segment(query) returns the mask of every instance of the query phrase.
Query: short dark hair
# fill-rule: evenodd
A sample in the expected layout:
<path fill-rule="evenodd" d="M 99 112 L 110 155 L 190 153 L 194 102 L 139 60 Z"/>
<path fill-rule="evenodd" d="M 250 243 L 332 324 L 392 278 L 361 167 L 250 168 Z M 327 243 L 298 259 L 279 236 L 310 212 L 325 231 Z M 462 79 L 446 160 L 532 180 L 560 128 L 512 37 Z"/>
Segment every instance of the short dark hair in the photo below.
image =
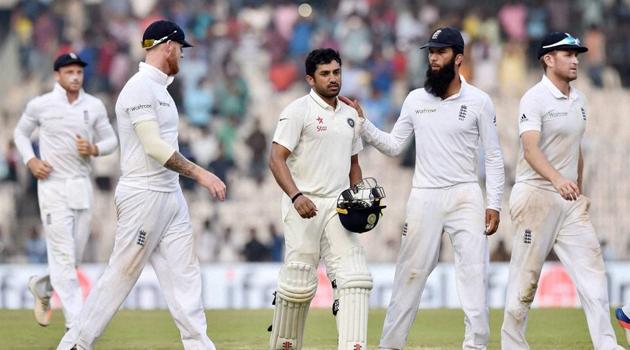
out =
<path fill-rule="evenodd" d="M 305 61 L 305 70 L 307 75 L 313 76 L 317 68 L 317 65 L 324 64 L 328 64 L 334 60 L 338 62 L 341 67 L 342 63 L 339 53 L 335 50 L 331 48 L 322 48 L 320 49 L 316 49 L 310 52 L 307 57 Z"/>

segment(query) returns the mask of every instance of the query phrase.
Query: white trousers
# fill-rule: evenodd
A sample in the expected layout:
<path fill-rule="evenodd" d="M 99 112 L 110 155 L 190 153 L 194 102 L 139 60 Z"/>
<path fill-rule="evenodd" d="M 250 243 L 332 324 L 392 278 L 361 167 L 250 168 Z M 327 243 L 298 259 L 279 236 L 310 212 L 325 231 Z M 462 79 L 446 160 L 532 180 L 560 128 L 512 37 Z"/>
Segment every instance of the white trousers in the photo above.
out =
<path fill-rule="evenodd" d="M 206 321 L 202 299 L 200 268 L 198 260 L 193 250 L 193 239 L 188 208 L 181 190 L 169 193 L 137 190 L 119 185 L 116 191 L 115 199 L 118 216 L 118 223 L 113 251 L 106 269 L 91 292 L 79 317 L 79 325 L 67 332 L 57 348 L 67 350 L 74 344 L 78 344 L 84 348 L 91 349 L 93 343 L 102 333 L 133 287 L 146 263 L 150 262 L 154 268 L 171 314 L 180 332 L 184 349 L 216 349 L 206 333 Z"/>
<path fill-rule="evenodd" d="M 83 305 L 82 293 L 77 275 L 76 268 L 82 258 L 90 232 L 92 192 L 91 182 L 89 178 L 69 180 L 57 180 L 49 179 L 38 182 L 38 196 L 41 218 L 46 238 L 49 276 L 38 276 L 38 289 L 46 289 L 39 286 L 52 286 L 57 293 L 61 302 L 65 320 L 66 328 L 72 328 Z M 74 188 L 72 192 L 67 191 L 70 187 Z M 44 293 L 50 293 L 49 289 Z"/>
<path fill-rule="evenodd" d="M 410 328 L 416 316 L 425 284 L 430 274 L 437 265 L 442 235 L 445 231 L 449 236 L 453 246 L 456 274 L 456 286 L 465 316 L 465 331 L 463 349 L 486 349 L 489 332 L 489 323 L 487 295 L 487 276 L 488 258 L 487 239 L 484 233 L 485 219 L 481 189 L 477 183 L 470 183 L 439 189 L 412 189 L 407 205 L 406 226 L 403 233 L 400 250 L 397 261 L 392 295 L 387 311 L 380 343 L 381 349 L 402 349 L 406 342 Z"/>
<path fill-rule="evenodd" d="M 297 262 L 309 264 L 316 269 L 321 258 L 325 264 L 327 275 L 331 281 L 335 279 L 343 257 L 350 255 L 354 248 L 363 249 L 358 242 L 356 234 L 348 231 L 343 227 L 336 213 L 336 198 L 309 197 L 314 203 L 318 209 L 317 215 L 309 219 L 302 218 L 293 207 L 288 197 L 283 199 L 283 222 L 285 237 L 285 256 L 284 263 Z"/>
<path fill-rule="evenodd" d="M 513 188 L 510 198 L 510 212 L 514 227 L 514 232 L 504 318 L 501 337 L 502 349 L 509 350 L 530 349 L 525 337 L 528 311 L 535 295 L 543 264 L 552 247 L 575 283 L 581 303 L 584 309 L 592 342 L 596 350 L 621 349 L 617 344 L 610 318 L 607 283 L 601 249 L 588 212 L 590 200 L 582 194 L 576 201 L 566 201 L 557 193 L 518 182 Z"/>

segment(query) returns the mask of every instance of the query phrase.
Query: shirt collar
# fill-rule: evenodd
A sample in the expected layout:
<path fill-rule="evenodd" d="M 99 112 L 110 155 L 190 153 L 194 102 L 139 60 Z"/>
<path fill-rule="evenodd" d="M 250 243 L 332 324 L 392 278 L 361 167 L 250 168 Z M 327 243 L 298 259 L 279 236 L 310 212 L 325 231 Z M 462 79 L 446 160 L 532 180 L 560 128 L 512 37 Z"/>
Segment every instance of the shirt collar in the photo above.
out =
<path fill-rule="evenodd" d="M 156 67 L 152 65 L 148 64 L 144 62 L 139 62 L 139 71 L 147 75 L 151 79 L 160 84 L 166 86 L 170 85 L 174 81 L 174 76 L 169 76 Z"/>
<path fill-rule="evenodd" d="M 573 89 L 570 89 L 569 94 L 569 96 L 564 95 L 553 83 L 544 73 L 541 80 L 541 82 L 551 93 L 555 98 L 560 99 L 574 99 L 574 96 Z"/>
<path fill-rule="evenodd" d="M 67 97 L 67 91 L 57 82 L 55 82 L 53 89 L 53 91 L 64 99 L 64 101 L 68 102 Z M 75 104 L 79 102 L 83 99 L 85 93 L 83 89 L 81 89 L 80 88 L 78 98 L 71 104 Z"/>
<path fill-rule="evenodd" d="M 311 90 L 309 94 L 318 105 L 324 109 L 331 110 L 333 110 L 333 107 L 327 103 L 312 89 Z M 336 112 L 340 110 L 342 102 L 336 97 L 337 101 L 336 108 L 334 108 L 335 113 Z"/>

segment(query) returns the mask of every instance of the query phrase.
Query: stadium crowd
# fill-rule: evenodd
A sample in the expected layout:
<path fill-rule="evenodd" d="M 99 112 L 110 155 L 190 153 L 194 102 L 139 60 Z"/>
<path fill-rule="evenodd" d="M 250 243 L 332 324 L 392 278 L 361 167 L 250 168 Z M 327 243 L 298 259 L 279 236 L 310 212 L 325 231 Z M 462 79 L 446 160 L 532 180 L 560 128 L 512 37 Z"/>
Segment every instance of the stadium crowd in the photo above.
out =
<path fill-rule="evenodd" d="M 201 262 L 282 261 L 279 200 L 281 194 L 267 168 L 267 153 L 279 111 L 289 101 L 306 92 L 303 69 L 304 56 L 315 47 L 338 48 L 343 58 L 343 94 L 359 98 L 373 124 L 388 129 L 395 120 L 405 94 L 423 84 L 427 60 L 418 48 L 436 26 L 450 25 L 461 28 L 466 36 L 464 77 L 494 97 L 506 164 L 506 199 L 513 181 L 517 148 L 516 111 L 521 93 L 542 75 L 534 54 L 537 43 L 547 31 L 567 31 L 581 38 L 589 50 L 581 59 L 581 75 L 577 85 L 590 96 L 592 115 L 586 148 L 586 190 L 593 198 L 592 215 L 602 239 L 606 259 L 630 257 L 629 219 L 625 213 L 630 209 L 630 184 L 623 180 L 630 172 L 626 158 L 630 147 L 620 140 L 627 140 L 630 125 L 622 118 L 630 112 L 630 63 L 630 2 L 626 0 L 469 1 L 459 0 L 430 1 L 340 0 L 305 2 L 298 1 L 226 0 L 186 0 L 47 1 L 25 0 L 0 10 L 0 64 L 4 68 L 0 86 L 0 137 L 3 155 L 0 160 L 0 262 L 43 262 L 46 248 L 40 233 L 35 179 L 27 172 L 10 137 L 27 100 L 52 88 L 52 61 L 60 54 L 73 51 L 90 64 L 85 69 L 85 90 L 103 99 L 115 126 L 114 103 L 123 84 L 135 72 L 142 53 L 139 45 L 144 28 L 155 19 L 168 18 L 180 24 L 195 47 L 186 51 L 180 72 L 169 90 L 180 110 L 180 148 L 183 155 L 210 169 L 228 184 L 228 201 L 214 204 L 205 192 L 186 179 L 181 178 L 191 209 Z M 376 176 L 388 192 L 386 216 L 377 230 L 361 238 L 369 242 L 368 251 L 370 261 L 390 262 L 395 260 L 413 162 L 412 152 L 392 161 L 368 148 L 361 156 L 365 176 Z M 113 194 L 119 170 L 117 154 L 94 161 L 96 195 L 93 231 L 85 260 L 102 262 L 110 255 L 115 225 Z M 510 224 L 506 214 L 492 243 L 494 260 L 505 260 L 509 253 Z"/>

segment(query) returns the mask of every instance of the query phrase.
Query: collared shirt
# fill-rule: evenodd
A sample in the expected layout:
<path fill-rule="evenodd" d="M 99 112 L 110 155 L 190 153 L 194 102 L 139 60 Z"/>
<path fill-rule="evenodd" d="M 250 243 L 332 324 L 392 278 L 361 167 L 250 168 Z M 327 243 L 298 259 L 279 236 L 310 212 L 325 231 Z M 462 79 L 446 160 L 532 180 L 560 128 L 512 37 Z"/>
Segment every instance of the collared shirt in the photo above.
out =
<path fill-rule="evenodd" d="M 70 104 L 68 100 L 66 90 L 56 82 L 52 91 L 33 99 L 29 102 L 14 131 L 14 137 L 17 148 L 25 164 L 35 156 L 30 137 L 35 129 L 39 127 L 39 141 L 40 159 L 47 161 L 53 168 L 48 179 L 67 179 L 89 176 L 91 169 L 91 157 L 82 157 L 78 152 L 76 142 L 78 135 L 92 143 L 96 142 L 100 155 L 105 155 L 111 153 L 116 149 L 117 143 L 116 136 L 107 116 L 104 104 L 97 98 L 80 90 L 78 98 Z"/>
<path fill-rule="evenodd" d="M 478 182 L 478 162 L 479 146 L 483 145 L 485 164 L 487 199 L 487 207 L 500 211 L 504 180 L 504 165 L 496 127 L 496 116 L 493 104 L 489 96 L 460 77 L 461 81 L 461 88 L 459 92 L 443 100 L 430 94 L 423 89 L 416 89 L 409 93 L 402 106 L 400 115 L 391 133 L 385 133 L 366 120 L 361 134 L 364 140 L 388 155 L 397 155 L 403 151 L 412 134 L 415 134 L 416 157 L 413 188 L 444 188 L 463 183 Z"/>
<path fill-rule="evenodd" d="M 281 112 L 280 118 L 272 141 L 286 147 L 291 153 L 287 160 L 287 165 L 298 188 L 302 193 L 323 197 L 336 197 L 350 185 L 349 180 L 351 157 L 362 150 L 362 143 L 355 127 L 358 116 L 354 109 L 338 100 L 335 108 L 326 103 L 315 91 L 311 90 L 309 94 L 296 100 L 290 104 Z"/>
<path fill-rule="evenodd" d="M 121 176 L 119 184 L 138 189 L 165 192 L 172 192 L 179 189 L 179 174 L 168 169 L 145 153 L 144 149 L 135 132 L 134 125 L 142 121 L 154 120 L 158 123 L 160 131 L 160 137 L 174 149 L 178 151 L 178 123 L 179 117 L 177 108 L 166 87 L 174 80 L 154 66 L 141 62 L 137 73 L 129 79 L 121 91 L 116 104 L 116 112 L 121 149 Z"/>
<path fill-rule="evenodd" d="M 564 178 L 577 182 L 579 153 L 581 140 L 585 130 L 587 115 L 584 95 L 572 86 L 569 96 L 564 95 L 544 74 L 541 81 L 528 90 L 520 101 L 519 114 L 519 135 L 531 130 L 540 132 L 539 147 L 549 162 Z M 522 182 L 548 190 L 554 191 L 553 185 L 534 170 L 524 158 L 523 146 L 521 142 L 516 172 L 516 182 Z"/>

